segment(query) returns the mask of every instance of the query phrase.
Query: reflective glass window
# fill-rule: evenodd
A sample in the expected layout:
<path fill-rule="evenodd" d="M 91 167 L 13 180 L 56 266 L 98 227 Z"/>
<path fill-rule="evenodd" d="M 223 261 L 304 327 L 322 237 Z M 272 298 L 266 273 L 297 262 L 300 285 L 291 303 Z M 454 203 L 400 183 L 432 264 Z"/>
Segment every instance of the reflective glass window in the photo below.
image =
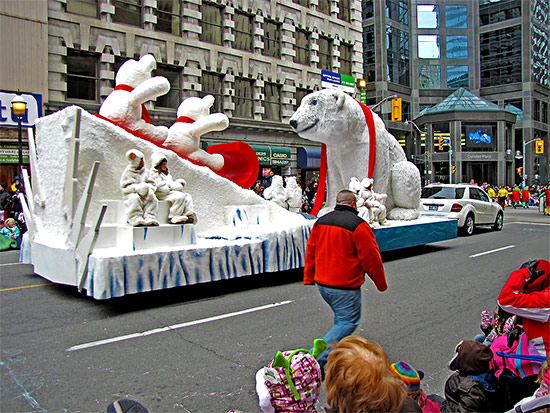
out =
<path fill-rule="evenodd" d="M 366 80 L 370 82 L 375 80 L 375 42 L 374 25 L 369 25 L 364 28 L 363 33 L 363 70 Z"/>
<path fill-rule="evenodd" d="M 522 81 L 522 65 L 521 26 L 518 25 L 510 27 L 480 34 L 480 64 L 481 86 L 486 87 L 514 83 Z"/>
<path fill-rule="evenodd" d="M 439 5 L 417 5 L 417 10 L 418 28 L 439 28 Z"/>
<path fill-rule="evenodd" d="M 98 17 L 98 0 L 67 0 L 66 7 L 67 12 L 86 16 L 93 17 Z"/>
<path fill-rule="evenodd" d="M 362 5 L 362 18 L 363 20 L 369 18 L 374 17 L 374 0 L 363 0 L 361 1 Z"/>
<path fill-rule="evenodd" d="M 115 12 L 112 18 L 114 22 L 137 26 L 140 27 L 142 26 L 142 8 L 143 6 L 141 0 L 114 0 Z"/>
<path fill-rule="evenodd" d="M 161 96 L 156 99 L 156 106 L 177 109 L 182 100 L 181 73 L 181 69 L 164 65 L 158 64 L 158 67 L 155 72 L 155 76 L 163 76 L 170 82 L 170 88 L 169 92 Z"/>
<path fill-rule="evenodd" d="M 98 79 L 98 70 L 99 56 L 73 49 L 68 49 L 66 58 L 67 68 L 67 91 L 66 93 L 67 99 L 77 99 L 93 101 L 97 101 Z"/>
<path fill-rule="evenodd" d="M 542 24 L 546 26 L 549 22 L 550 4 L 547 0 L 533 0 L 532 3 L 532 16 Z"/>
<path fill-rule="evenodd" d="M 158 0 L 157 5 L 157 23 L 154 30 L 170 33 L 176 35 L 180 35 L 180 13 L 181 7 L 180 0 Z"/>
<path fill-rule="evenodd" d="M 338 18 L 347 22 L 350 22 L 351 11 L 350 0 L 339 0 L 338 5 L 339 10 L 338 13 Z"/>
<path fill-rule="evenodd" d="M 210 72 L 203 71 L 201 75 L 200 80 L 202 88 L 201 92 L 199 93 L 199 97 L 203 97 L 208 94 L 213 95 L 215 100 L 210 110 L 211 113 L 216 113 L 223 112 L 223 94 L 222 90 L 223 84 L 223 75 L 218 73 Z"/>
<path fill-rule="evenodd" d="M 264 118 L 269 120 L 280 121 L 281 119 L 281 86 L 275 83 L 265 82 L 265 98 L 264 102 L 265 112 Z"/>
<path fill-rule="evenodd" d="M 549 46 L 549 37 L 548 32 L 541 29 L 535 25 L 532 25 L 532 30 L 533 42 L 532 51 L 533 55 L 531 60 L 532 64 L 532 76 L 534 80 L 540 84 L 547 86 L 549 85 L 550 74 L 548 54 Z"/>
<path fill-rule="evenodd" d="M 201 14 L 201 18 L 200 22 L 202 30 L 199 36 L 199 40 L 206 42 L 222 45 L 222 13 L 223 9 L 212 3 L 203 2 L 200 8 Z"/>
<path fill-rule="evenodd" d="M 280 39 L 280 28 L 281 24 L 273 20 L 265 19 L 264 24 L 264 37 L 263 35 L 264 49 L 263 54 L 268 56 L 279 57 L 280 55 L 281 40 Z"/>
<path fill-rule="evenodd" d="M 234 46 L 238 49 L 250 51 L 252 50 L 253 30 L 253 22 L 252 16 L 247 13 L 239 11 L 235 11 L 234 20 L 235 25 L 234 29 L 235 37 Z"/>
<path fill-rule="evenodd" d="M 295 63 L 306 64 L 310 64 L 310 51 L 311 37 L 311 33 L 297 28 L 295 32 L 295 43 L 294 48 L 295 52 L 294 61 Z"/>
<path fill-rule="evenodd" d="M 451 28 L 468 28 L 467 22 L 468 20 L 467 5 L 446 5 L 445 7 L 446 27 Z"/>
<path fill-rule="evenodd" d="M 318 50 L 320 68 L 327 70 L 332 70 L 332 41 L 330 38 L 320 35 L 319 38 L 319 52 Z"/>
<path fill-rule="evenodd" d="M 405 25 L 409 25 L 409 9 L 408 0 L 386 0 L 386 16 L 391 19 Z"/>
<path fill-rule="evenodd" d="M 253 118 L 253 105 L 254 101 L 253 98 L 254 84 L 253 80 L 248 79 L 244 78 L 236 77 L 235 80 L 235 96 L 234 98 L 235 108 L 233 112 L 233 117 L 248 118 Z"/>
<path fill-rule="evenodd" d="M 438 65 L 419 65 L 419 89 L 441 89 L 441 67 Z"/>
<path fill-rule="evenodd" d="M 448 35 L 446 38 L 446 54 L 448 59 L 468 59 L 468 37 L 464 35 Z"/>
<path fill-rule="evenodd" d="M 462 86 L 469 87 L 469 68 L 467 65 L 463 65 L 459 66 L 449 65 L 447 68 L 447 88 L 454 89 Z"/>
<path fill-rule="evenodd" d="M 391 26 L 387 25 L 386 30 L 387 52 L 387 75 L 388 81 L 406 86 L 410 86 L 409 57 L 409 37 L 408 33 Z"/>
<path fill-rule="evenodd" d="M 352 52 L 353 48 L 351 44 L 341 43 L 340 48 L 340 55 L 339 59 L 340 63 L 339 74 L 352 75 Z"/>
<path fill-rule="evenodd" d="M 522 0 L 480 0 L 479 8 L 480 24 L 485 25 L 492 24 L 522 16 L 521 15 Z M 526 5 L 529 2 L 525 2 Z"/>
<path fill-rule="evenodd" d="M 436 58 L 436 59 L 440 58 L 440 44 L 439 35 L 418 35 L 418 57 L 421 58 L 431 59 Z"/>

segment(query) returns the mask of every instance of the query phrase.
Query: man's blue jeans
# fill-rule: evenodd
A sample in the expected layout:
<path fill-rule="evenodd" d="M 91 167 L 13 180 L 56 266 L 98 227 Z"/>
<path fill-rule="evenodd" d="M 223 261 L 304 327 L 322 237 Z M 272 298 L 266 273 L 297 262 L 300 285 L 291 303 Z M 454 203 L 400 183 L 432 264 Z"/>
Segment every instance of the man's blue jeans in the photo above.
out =
<path fill-rule="evenodd" d="M 329 345 L 337 343 L 343 338 L 353 333 L 359 324 L 361 316 L 361 289 L 348 290 L 338 289 L 318 285 L 319 291 L 322 297 L 332 309 L 334 313 L 334 326 L 323 338 Z M 323 368 L 326 364 L 329 355 L 332 350 L 330 347 L 319 357 L 318 361 Z"/>

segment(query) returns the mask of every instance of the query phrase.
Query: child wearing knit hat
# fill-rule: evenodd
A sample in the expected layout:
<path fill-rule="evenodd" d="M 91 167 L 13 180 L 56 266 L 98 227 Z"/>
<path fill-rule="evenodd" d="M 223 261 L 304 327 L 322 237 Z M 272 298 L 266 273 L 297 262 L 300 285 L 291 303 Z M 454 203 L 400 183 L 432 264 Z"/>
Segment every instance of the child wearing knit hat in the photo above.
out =
<path fill-rule="evenodd" d="M 399 361 L 390 365 L 390 370 L 406 384 L 407 388 L 408 396 L 414 399 L 420 406 L 423 412 L 431 412 L 429 413 L 441 412 L 440 402 L 444 402 L 444 400 L 441 396 L 433 395 L 427 396 L 420 387 L 420 383 L 425 374 L 422 371 L 414 369 L 411 365 L 403 361 Z"/>

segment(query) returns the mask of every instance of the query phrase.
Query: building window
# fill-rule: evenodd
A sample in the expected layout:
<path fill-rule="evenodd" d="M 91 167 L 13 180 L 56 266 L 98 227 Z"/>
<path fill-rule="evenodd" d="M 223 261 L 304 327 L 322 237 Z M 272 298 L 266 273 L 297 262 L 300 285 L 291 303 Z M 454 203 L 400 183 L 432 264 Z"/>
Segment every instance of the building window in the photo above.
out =
<path fill-rule="evenodd" d="M 517 25 L 510 27 L 481 34 L 480 43 L 480 63 L 481 85 L 483 87 L 494 86 L 520 82 L 522 81 L 522 65 L 521 26 Z"/>
<path fill-rule="evenodd" d="M 522 16 L 521 15 L 521 0 L 493 1 L 495 0 L 480 0 L 479 10 L 480 22 L 481 26 L 485 25 L 492 24 Z"/>
<path fill-rule="evenodd" d="M 234 16 L 235 22 L 235 42 L 234 46 L 238 49 L 252 51 L 253 29 L 253 20 L 252 16 L 246 13 L 240 11 L 236 11 Z"/>
<path fill-rule="evenodd" d="M 550 5 L 547 0 L 534 0 L 532 3 L 532 14 L 534 18 L 539 21 L 543 26 L 548 24 L 550 9 Z"/>
<path fill-rule="evenodd" d="M 318 0 L 318 11 L 322 12 L 322 13 L 330 15 L 330 0 Z"/>
<path fill-rule="evenodd" d="M 281 86 L 275 83 L 265 82 L 265 115 L 264 119 L 276 121 L 281 121 Z"/>
<path fill-rule="evenodd" d="M 247 118 L 253 118 L 253 98 L 254 84 L 253 80 L 251 80 L 244 78 L 235 78 L 235 104 L 234 117 Z"/>
<path fill-rule="evenodd" d="M 446 35 L 446 57 L 449 59 L 468 59 L 468 37 L 464 35 Z"/>
<path fill-rule="evenodd" d="M 541 111 L 542 113 L 542 117 L 541 122 L 547 124 L 548 122 L 548 103 L 546 102 L 542 102 L 542 107 Z"/>
<path fill-rule="evenodd" d="M 409 9 L 408 0 L 386 0 L 386 17 L 390 19 L 400 23 L 408 26 L 409 22 Z"/>
<path fill-rule="evenodd" d="M 309 1 L 307 0 L 293 0 L 293 3 L 301 5 L 305 7 L 309 7 Z"/>
<path fill-rule="evenodd" d="M 534 98 L 533 120 L 536 121 L 540 121 L 540 108 L 541 110 L 540 100 Z"/>
<path fill-rule="evenodd" d="M 310 63 L 310 51 L 311 37 L 311 33 L 301 29 L 296 29 L 295 34 L 295 43 L 294 48 L 295 52 L 294 61 L 295 63 L 306 64 L 306 65 Z"/>
<path fill-rule="evenodd" d="M 203 71 L 200 78 L 202 90 L 199 97 L 203 97 L 208 94 L 213 95 L 215 99 L 214 103 L 210 110 L 211 113 L 223 113 L 223 92 L 222 88 L 223 84 L 223 75 L 216 73 Z"/>
<path fill-rule="evenodd" d="M 114 0 L 115 12 L 113 16 L 113 22 L 126 24 L 141 27 L 142 25 L 142 0 Z"/>
<path fill-rule="evenodd" d="M 387 25 L 386 28 L 387 55 L 387 73 L 388 81 L 406 86 L 410 86 L 409 63 L 409 37 L 408 33 Z"/>
<path fill-rule="evenodd" d="M 361 1 L 362 5 L 362 19 L 364 20 L 369 18 L 374 17 L 374 0 L 363 0 Z"/>
<path fill-rule="evenodd" d="M 319 38 L 319 52 L 318 50 L 319 58 L 319 64 L 321 69 L 332 70 L 332 46 L 333 42 L 330 38 L 320 35 Z"/>
<path fill-rule="evenodd" d="M 445 5 L 446 27 L 448 28 L 467 28 L 468 14 L 466 5 Z"/>
<path fill-rule="evenodd" d="M 98 56 L 89 53 L 68 49 L 67 54 L 67 91 L 66 93 L 67 99 L 75 99 L 93 101 L 97 101 L 98 79 L 98 64 L 99 60 Z"/>
<path fill-rule="evenodd" d="M 158 31 L 169 33 L 179 36 L 180 34 L 180 21 L 181 5 L 180 0 L 157 0 L 157 23 L 155 29 Z"/>
<path fill-rule="evenodd" d="M 339 10 L 338 14 L 338 18 L 347 22 L 350 22 L 351 11 L 350 4 L 350 0 L 339 0 L 338 4 Z"/>
<path fill-rule="evenodd" d="M 440 59 L 440 44 L 439 35 L 418 35 L 418 52 L 419 58 L 430 59 Z"/>
<path fill-rule="evenodd" d="M 532 36 L 533 40 L 532 53 L 532 57 L 531 61 L 532 65 L 532 76 L 533 80 L 544 86 L 549 86 L 550 73 L 550 69 L 548 56 L 549 44 L 549 37 L 548 32 L 541 29 L 535 25 L 532 25 Z"/>
<path fill-rule="evenodd" d="M 281 46 L 280 35 L 280 29 L 281 25 L 273 20 L 265 19 L 264 22 L 264 34 L 263 38 L 264 46 L 264 50 L 263 54 L 269 56 L 276 57 L 280 57 L 280 50 Z"/>
<path fill-rule="evenodd" d="M 215 4 L 203 2 L 201 6 L 201 33 L 199 36 L 199 40 L 210 43 L 222 45 L 222 13 L 223 9 Z"/>
<path fill-rule="evenodd" d="M 449 65 L 447 68 L 447 89 L 455 89 L 464 86 L 469 88 L 469 67 L 466 65 L 462 66 L 458 66 Z"/>
<path fill-rule="evenodd" d="M 369 82 L 375 81 L 375 42 L 374 25 L 369 25 L 364 28 L 363 33 L 363 69 L 365 78 Z"/>
<path fill-rule="evenodd" d="M 351 75 L 352 73 L 352 53 L 353 47 L 351 44 L 341 43 L 340 48 L 340 67 L 339 72 L 340 74 Z"/>
<path fill-rule="evenodd" d="M 417 5 L 417 10 L 418 28 L 424 29 L 433 28 L 439 28 L 439 5 Z"/>
<path fill-rule="evenodd" d="M 177 109 L 183 98 L 182 95 L 182 88 L 181 69 L 164 65 L 158 64 L 154 75 L 166 77 L 170 84 L 170 89 L 167 94 L 160 96 L 156 99 L 156 107 L 160 107 Z"/>
<path fill-rule="evenodd" d="M 66 7 L 66 11 L 70 13 L 86 16 L 97 18 L 98 16 L 98 0 L 67 0 Z"/>
<path fill-rule="evenodd" d="M 305 96 L 313 92 L 314 91 L 310 89 L 302 88 L 297 87 L 296 89 L 295 96 L 296 102 L 294 106 L 294 111 L 296 111 L 300 105 L 303 98 Z"/>
<path fill-rule="evenodd" d="M 419 65 L 419 89 L 441 89 L 441 67 L 438 65 Z"/>

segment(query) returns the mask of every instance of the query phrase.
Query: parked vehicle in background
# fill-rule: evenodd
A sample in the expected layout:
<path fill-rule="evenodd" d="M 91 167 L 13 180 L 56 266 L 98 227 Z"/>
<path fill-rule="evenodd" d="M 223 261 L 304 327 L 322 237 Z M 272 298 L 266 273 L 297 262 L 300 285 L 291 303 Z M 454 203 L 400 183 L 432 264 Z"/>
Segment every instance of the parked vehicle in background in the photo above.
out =
<path fill-rule="evenodd" d="M 493 229 L 498 231 L 502 229 L 503 223 L 503 208 L 496 202 L 491 200 L 485 191 L 481 188 L 477 186 L 468 184 L 444 184 L 434 183 L 426 186 L 422 189 L 421 198 L 421 214 L 425 216 L 431 216 L 444 217 L 458 220 L 457 227 L 466 235 L 472 235 L 476 226 L 485 225 L 492 225 Z"/>

